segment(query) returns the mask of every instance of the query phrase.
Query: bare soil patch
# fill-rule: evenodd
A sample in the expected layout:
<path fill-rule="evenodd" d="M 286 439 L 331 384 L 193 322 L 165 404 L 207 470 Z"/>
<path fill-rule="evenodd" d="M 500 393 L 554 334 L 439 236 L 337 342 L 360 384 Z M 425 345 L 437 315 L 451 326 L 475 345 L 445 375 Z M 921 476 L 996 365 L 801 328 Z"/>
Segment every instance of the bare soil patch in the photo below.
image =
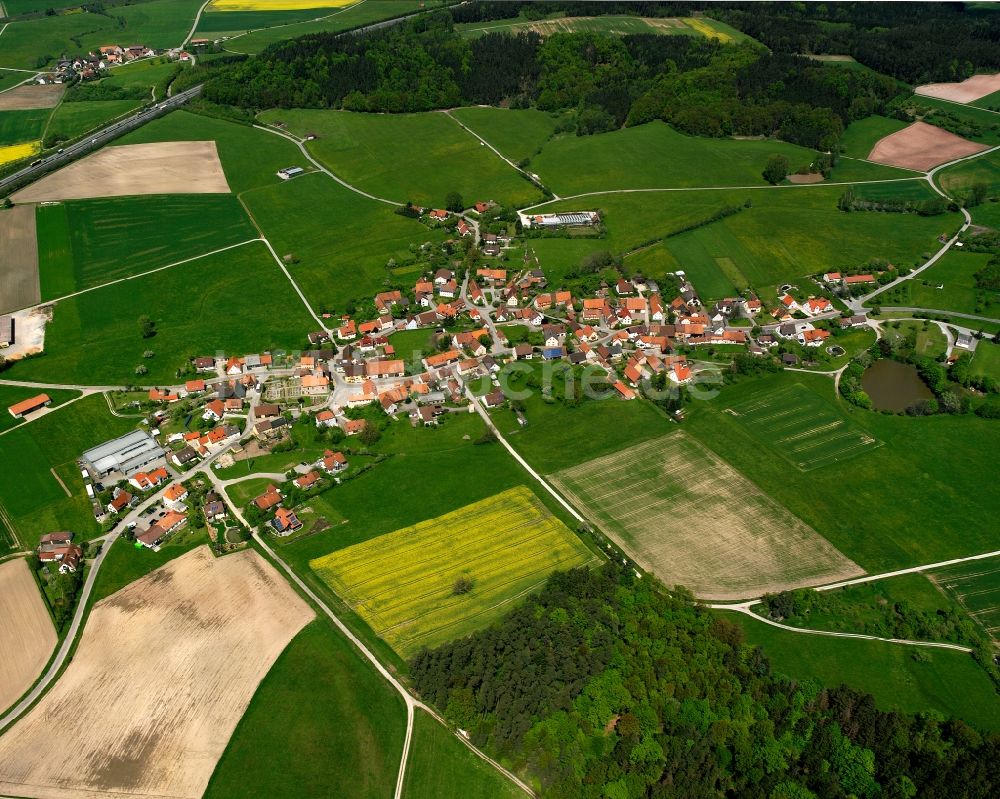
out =
<path fill-rule="evenodd" d="M 992 75 L 976 75 L 960 82 L 954 82 L 934 83 L 917 86 L 914 90 L 916 94 L 928 96 L 960 103 L 969 103 L 1000 90 L 1000 74 Z"/>
<path fill-rule="evenodd" d="M 56 632 L 38 588 L 25 559 L 17 558 L 0 564 L 0 663 L 0 712 L 4 711 L 28 690 L 41 673 L 57 642 Z"/>
<path fill-rule="evenodd" d="M 38 250 L 36 233 L 35 210 L 34 206 L 19 206 L 0 211 L 0 313 L 5 313 L 37 304 L 40 300 L 40 287 L 38 269 Z"/>
<path fill-rule="evenodd" d="M 230 189 L 221 165 L 215 141 L 179 141 L 106 147 L 43 178 L 12 195 L 13 202 L 24 203 L 87 198 L 163 194 L 229 193 Z"/>
<path fill-rule="evenodd" d="M 15 332 L 15 343 L 3 351 L 4 358 L 8 361 L 18 360 L 28 355 L 40 353 L 44 350 L 45 326 L 52 318 L 54 306 L 48 305 L 30 310 L 21 310 L 10 315 L 14 318 Z"/>
<path fill-rule="evenodd" d="M 764 593 L 831 582 L 859 575 L 864 572 L 816 532 L 713 453 L 683 433 L 675 433 L 560 472 L 550 479 L 587 517 L 620 545 L 638 563 L 669 585 L 683 585 L 703 599 L 732 600 L 757 597 Z"/>
<path fill-rule="evenodd" d="M 787 179 L 790 183 L 794 184 L 803 185 L 821 183 L 824 179 L 823 175 L 819 173 L 810 173 L 808 174 L 793 174 L 788 176 Z"/>
<path fill-rule="evenodd" d="M 920 171 L 927 171 L 935 166 L 988 149 L 988 145 L 973 142 L 937 127 L 921 121 L 917 121 L 905 128 L 889 135 L 878 141 L 868 156 L 868 160 L 878 163 Z"/>
<path fill-rule="evenodd" d="M 98 603 L 91 614 L 78 650 L 66 672 L 35 708 L 0 739 L 0 793 L 50 799 L 119 799 L 123 797 L 201 798 L 219 758 L 258 684 L 285 646 L 314 614 L 270 564 L 250 549 L 215 560 L 206 547 L 198 547 Z"/>
<path fill-rule="evenodd" d="M 50 84 L 44 85 L 30 84 L 16 87 L 0 93 L 0 111 L 42 109 L 53 108 L 57 105 L 65 89 L 65 85 L 57 84 Z"/>

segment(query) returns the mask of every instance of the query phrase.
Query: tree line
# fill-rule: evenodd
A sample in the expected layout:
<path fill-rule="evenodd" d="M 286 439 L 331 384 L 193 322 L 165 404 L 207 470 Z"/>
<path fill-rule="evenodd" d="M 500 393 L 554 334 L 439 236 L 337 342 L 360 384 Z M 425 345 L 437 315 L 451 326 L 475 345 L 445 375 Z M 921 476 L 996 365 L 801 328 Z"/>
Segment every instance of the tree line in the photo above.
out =
<path fill-rule="evenodd" d="M 789 799 L 857 797 L 988 797 L 1000 790 L 1000 734 L 979 732 L 960 720 L 879 710 L 873 697 L 845 687 L 826 689 L 812 682 L 798 682 L 774 673 L 762 649 L 744 643 L 742 629 L 696 604 L 682 591 L 668 594 L 650 578 L 639 579 L 627 568 L 610 563 L 599 569 L 579 569 L 553 575 L 545 587 L 488 629 L 413 657 L 410 673 L 418 692 L 479 743 L 540 783 L 542 797 L 565 799 L 652 797 L 660 799 L 738 796 L 747 799 Z"/>

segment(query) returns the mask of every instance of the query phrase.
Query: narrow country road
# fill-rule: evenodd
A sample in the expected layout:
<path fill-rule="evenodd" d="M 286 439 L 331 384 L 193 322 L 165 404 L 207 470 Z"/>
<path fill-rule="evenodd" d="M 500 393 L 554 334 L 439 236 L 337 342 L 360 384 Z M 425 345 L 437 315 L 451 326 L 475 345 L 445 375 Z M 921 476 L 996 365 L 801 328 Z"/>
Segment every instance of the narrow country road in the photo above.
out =
<path fill-rule="evenodd" d="M 196 31 L 202 15 L 211 0 L 206 0 L 199 9 L 193 22 L 190 31 L 180 45 L 183 49 L 190 42 Z"/>
<path fill-rule="evenodd" d="M 947 310 L 915 307 L 891 306 L 886 306 L 882 305 L 880 309 L 884 312 L 895 312 L 937 314 L 976 321 L 1000 324 L 1000 319 L 981 316 Z"/>

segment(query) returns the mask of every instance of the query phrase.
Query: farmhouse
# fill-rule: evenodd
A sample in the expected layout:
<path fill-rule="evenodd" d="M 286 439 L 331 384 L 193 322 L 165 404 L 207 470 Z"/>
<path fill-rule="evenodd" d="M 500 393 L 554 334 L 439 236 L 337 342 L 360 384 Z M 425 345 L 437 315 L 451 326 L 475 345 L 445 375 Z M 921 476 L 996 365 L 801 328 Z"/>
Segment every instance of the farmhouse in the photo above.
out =
<path fill-rule="evenodd" d="M 277 535 L 288 535 L 296 531 L 302 527 L 302 523 L 298 519 L 294 512 L 284 508 L 279 508 L 270 523 Z"/>
<path fill-rule="evenodd" d="M 116 487 L 112 496 L 112 500 L 108 503 L 107 508 L 108 512 L 112 514 L 120 512 L 131 504 L 133 500 L 133 494 Z"/>
<path fill-rule="evenodd" d="M 164 451 L 151 436 L 141 430 L 135 430 L 123 436 L 106 442 L 83 453 L 82 460 L 96 476 L 102 477 L 117 471 L 125 474 L 140 470 L 165 456 Z"/>
<path fill-rule="evenodd" d="M 12 317 L 8 315 L 2 315 L 0 318 L 0 349 L 7 348 L 15 342 L 14 327 L 14 321 Z"/>
<path fill-rule="evenodd" d="M 283 180 L 288 180 L 298 175 L 304 174 L 304 169 L 297 166 L 282 168 L 276 174 Z"/>
<path fill-rule="evenodd" d="M 252 501 L 259 510 L 266 511 L 278 504 L 282 501 L 281 493 L 274 484 L 270 484 L 262 495 L 257 497 Z"/>
<path fill-rule="evenodd" d="M 348 461 L 342 452 L 336 451 L 326 450 L 324 454 L 317 464 L 329 473 L 334 473 L 342 471 L 348 467 Z"/>
<path fill-rule="evenodd" d="M 51 401 L 50 397 L 46 394 L 41 394 L 34 397 L 24 400 L 13 405 L 8 408 L 11 415 L 16 419 L 22 418 L 27 414 L 31 413 L 49 405 Z"/>

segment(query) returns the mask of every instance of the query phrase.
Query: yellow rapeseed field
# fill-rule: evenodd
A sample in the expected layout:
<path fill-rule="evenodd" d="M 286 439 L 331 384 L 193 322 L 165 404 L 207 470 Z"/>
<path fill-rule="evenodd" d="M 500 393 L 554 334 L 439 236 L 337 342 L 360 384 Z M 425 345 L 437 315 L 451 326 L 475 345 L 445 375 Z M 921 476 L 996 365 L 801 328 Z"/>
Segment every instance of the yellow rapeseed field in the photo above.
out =
<path fill-rule="evenodd" d="M 40 141 L 34 141 L 14 145 L 0 146 L 0 166 L 15 161 L 30 157 L 40 152 L 41 146 Z"/>
<path fill-rule="evenodd" d="M 685 23 L 705 37 L 715 39 L 723 43 L 727 43 L 732 41 L 732 37 L 728 34 L 717 29 L 705 20 L 700 18 L 689 17 L 687 18 L 682 18 Z"/>
<path fill-rule="evenodd" d="M 483 627 L 505 613 L 519 597 L 540 586 L 552 571 L 578 566 L 596 557 L 528 488 L 520 486 L 448 513 L 310 561 L 311 569 L 363 617 L 370 626 L 405 658 L 425 646 L 433 647 Z M 462 579 L 471 581 L 471 591 L 455 593 L 456 582 Z"/>
<path fill-rule="evenodd" d="M 209 7 L 210 11 L 276 11 L 305 10 L 317 8 L 338 8 L 356 3 L 360 0 L 213 0 Z"/>

